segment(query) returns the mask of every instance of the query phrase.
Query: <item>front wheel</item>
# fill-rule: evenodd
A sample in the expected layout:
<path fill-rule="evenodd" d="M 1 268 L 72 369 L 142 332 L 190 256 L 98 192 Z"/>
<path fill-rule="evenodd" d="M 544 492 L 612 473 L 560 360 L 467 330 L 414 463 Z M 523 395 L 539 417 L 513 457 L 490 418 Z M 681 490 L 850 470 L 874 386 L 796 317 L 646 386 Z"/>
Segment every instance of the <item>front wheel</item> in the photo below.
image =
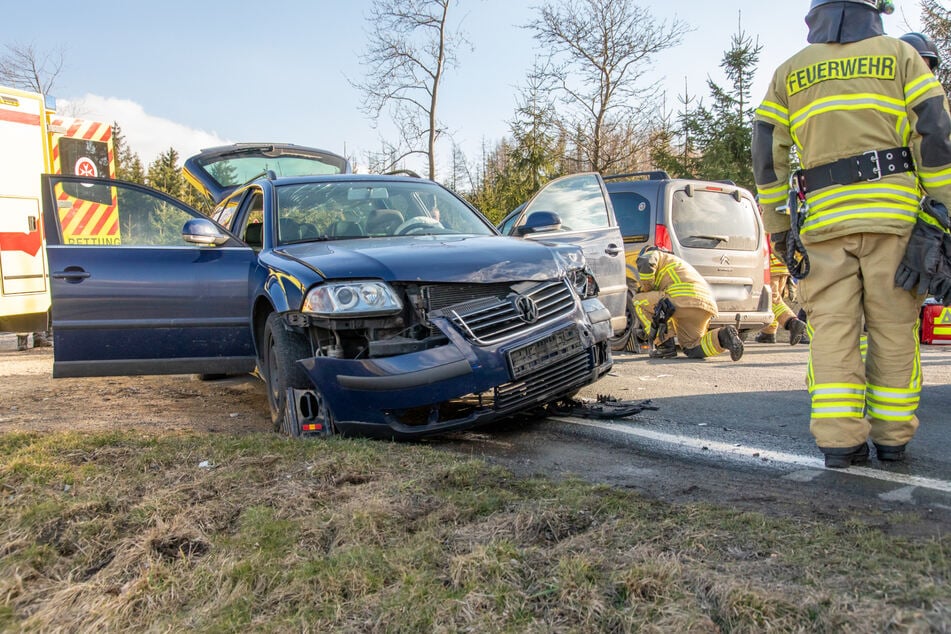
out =
<path fill-rule="evenodd" d="M 629 293 L 626 299 L 625 310 L 626 323 L 622 332 L 613 336 L 609 339 L 609 344 L 612 351 L 617 352 L 623 351 L 628 348 L 629 343 L 634 334 L 637 318 L 633 310 L 632 298 Z"/>
<path fill-rule="evenodd" d="M 288 330 L 281 315 L 277 313 L 273 313 L 268 316 L 263 333 L 263 344 L 262 373 L 265 380 L 268 401 L 272 422 L 276 432 L 286 428 L 285 421 L 288 407 L 287 394 L 289 388 L 310 389 L 312 385 L 306 373 L 296 360 L 311 356 L 310 346 L 303 336 Z"/>

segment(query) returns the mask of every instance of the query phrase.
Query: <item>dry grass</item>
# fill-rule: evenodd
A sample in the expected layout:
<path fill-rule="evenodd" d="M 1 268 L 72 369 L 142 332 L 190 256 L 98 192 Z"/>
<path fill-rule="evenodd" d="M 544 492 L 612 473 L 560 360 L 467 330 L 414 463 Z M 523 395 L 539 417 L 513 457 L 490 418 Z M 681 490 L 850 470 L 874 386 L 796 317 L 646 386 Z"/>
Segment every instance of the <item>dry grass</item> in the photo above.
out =
<path fill-rule="evenodd" d="M 41 435 L 7 434 L 0 443 L 0 631 L 221 631 L 646 632 L 922 632 L 951 630 L 951 538 L 894 539 L 858 522 L 831 525 L 783 520 L 702 505 L 672 506 L 584 483 L 518 479 L 503 470 L 418 446 L 365 441 L 294 442 L 272 435 L 227 436 Z"/>

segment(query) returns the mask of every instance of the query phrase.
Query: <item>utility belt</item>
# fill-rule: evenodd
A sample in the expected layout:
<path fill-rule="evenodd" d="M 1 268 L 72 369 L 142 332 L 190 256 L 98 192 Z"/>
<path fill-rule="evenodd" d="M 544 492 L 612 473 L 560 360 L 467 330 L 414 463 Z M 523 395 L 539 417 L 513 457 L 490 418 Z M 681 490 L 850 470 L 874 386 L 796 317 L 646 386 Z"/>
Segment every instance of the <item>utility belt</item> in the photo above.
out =
<path fill-rule="evenodd" d="M 914 170 L 912 155 L 909 147 L 899 147 L 882 150 L 871 150 L 855 156 L 844 158 L 824 165 L 796 171 L 802 191 L 814 191 L 834 185 L 847 185 L 864 181 L 876 181 L 885 176 Z"/>

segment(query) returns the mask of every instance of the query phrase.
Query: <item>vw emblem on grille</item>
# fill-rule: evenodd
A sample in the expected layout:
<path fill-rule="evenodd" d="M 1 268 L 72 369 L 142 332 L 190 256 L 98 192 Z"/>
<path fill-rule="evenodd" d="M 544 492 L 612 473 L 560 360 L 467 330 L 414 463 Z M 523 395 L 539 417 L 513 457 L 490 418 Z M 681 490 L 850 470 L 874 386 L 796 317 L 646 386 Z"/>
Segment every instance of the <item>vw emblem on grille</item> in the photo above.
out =
<path fill-rule="evenodd" d="M 539 316 L 538 307 L 534 300 L 529 297 L 523 295 L 519 295 L 512 301 L 516 311 L 521 320 L 530 324 L 536 322 Z"/>

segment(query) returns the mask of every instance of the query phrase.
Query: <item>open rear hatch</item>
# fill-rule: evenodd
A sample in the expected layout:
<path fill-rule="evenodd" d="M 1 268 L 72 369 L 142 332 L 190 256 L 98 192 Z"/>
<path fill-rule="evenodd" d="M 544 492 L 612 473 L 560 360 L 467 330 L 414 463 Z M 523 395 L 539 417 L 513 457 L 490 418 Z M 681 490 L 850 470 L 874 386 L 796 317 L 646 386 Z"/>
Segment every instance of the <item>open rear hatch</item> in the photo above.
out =
<path fill-rule="evenodd" d="M 243 143 L 206 149 L 186 160 L 183 171 L 188 181 L 217 204 L 238 187 L 270 171 L 279 177 L 351 173 L 350 165 L 346 158 L 332 152 L 293 144 L 265 143 Z"/>

